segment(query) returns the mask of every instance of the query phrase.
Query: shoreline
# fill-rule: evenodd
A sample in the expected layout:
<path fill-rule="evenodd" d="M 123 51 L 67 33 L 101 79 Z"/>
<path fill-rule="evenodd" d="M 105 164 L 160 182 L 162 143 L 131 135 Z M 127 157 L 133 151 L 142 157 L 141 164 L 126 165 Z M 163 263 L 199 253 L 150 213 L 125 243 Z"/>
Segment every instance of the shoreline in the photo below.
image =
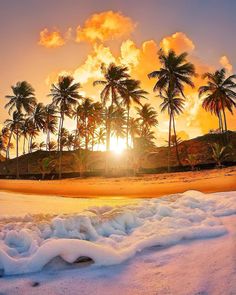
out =
<path fill-rule="evenodd" d="M 0 179 L 0 191 L 4 191 L 27 194 L 46 195 L 51 195 L 64 197 L 81 198 L 115 197 L 153 198 L 174 193 L 180 193 L 189 190 L 197 190 L 206 193 L 210 193 L 226 191 L 236 191 L 236 167 L 229 167 L 227 168 L 190 172 L 183 172 L 147 175 L 136 177 L 106 178 L 99 177 L 95 178 L 88 178 L 84 179 L 76 178 L 57 180 L 47 180 L 43 181 L 37 180 L 12 180 Z"/>

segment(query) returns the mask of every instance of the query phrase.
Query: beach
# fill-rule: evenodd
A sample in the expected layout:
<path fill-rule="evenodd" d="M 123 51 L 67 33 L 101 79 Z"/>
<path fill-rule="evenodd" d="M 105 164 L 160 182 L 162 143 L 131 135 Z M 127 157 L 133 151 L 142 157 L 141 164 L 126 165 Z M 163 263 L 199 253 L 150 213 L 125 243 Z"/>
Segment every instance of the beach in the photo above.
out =
<path fill-rule="evenodd" d="M 0 190 L 4 191 L 17 192 L 26 194 L 51 195 L 66 197 L 90 198 L 99 197 L 124 197 L 147 198 L 152 198 L 175 193 L 180 193 L 189 190 L 196 190 L 205 193 L 209 193 L 225 191 L 236 191 L 236 167 L 230 167 L 226 168 L 209 170 L 159 174 L 153 174 L 136 177 L 105 178 L 101 177 L 87 178 L 75 178 L 49 181 L 51 180 L 42 181 L 34 180 L 18 180 L 0 179 Z"/>

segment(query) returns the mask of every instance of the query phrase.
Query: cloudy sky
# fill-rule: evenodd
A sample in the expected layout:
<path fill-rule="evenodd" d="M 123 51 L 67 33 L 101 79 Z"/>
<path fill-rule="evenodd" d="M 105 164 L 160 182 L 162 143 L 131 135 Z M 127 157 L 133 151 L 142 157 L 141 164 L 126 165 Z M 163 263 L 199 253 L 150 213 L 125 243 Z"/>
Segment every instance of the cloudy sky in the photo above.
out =
<path fill-rule="evenodd" d="M 143 88 L 149 92 L 150 102 L 157 108 L 159 115 L 158 137 L 160 141 L 166 136 L 168 123 L 167 117 L 158 110 L 160 101 L 152 91 L 154 80 L 148 80 L 147 74 L 158 68 L 159 64 L 156 53 L 161 46 L 166 50 L 173 47 L 177 52 L 188 51 L 190 61 L 195 63 L 199 75 L 206 71 L 212 71 L 221 67 L 225 67 L 230 75 L 236 68 L 236 40 L 235 36 L 236 20 L 235 14 L 236 8 L 236 1 L 232 0 L 129 0 L 111 1 L 105 0 L 95 1 L 69 0 L 65 1 L 51 0 L 0 0 L 0 35 L 1 43 L 0 50 L 1 54 L 0 67 L 1 72 L 0 87 L 0 125 L 6 119 L 7 113 L 3 108 L 6 102 L 5 96 L 11 92 L 10 86 L 19 81 L 26 80 L 32 84 L 35 89 L 38 100 L 46 103 L 50 101 L 47 95 L 50 88 L 50 84 L 56 80 L 58 75 L 65 73 L 71 73 L 82 85 L 82 91 L 88 96 L 99 99 L 99 88 L 92 87 L 92 81 L 100 77 L 100 66 L 102 62 L 107 64 L 114 62 L 129 65 L 131 76 L 141 80 Z M 177 127 L 182 137 L 191 137 L 205 133 L 211 128 L 217 128 L 217 119 L 201 110 L 196 88 L 195 90 L 186 89 L 187 97 L 185 113 L 177 120 Z M 236 129 L 236 118 L 228 114 L 229 128 Z M 202 83 L 200 76 L 194 80 L 197 87 Z"/>

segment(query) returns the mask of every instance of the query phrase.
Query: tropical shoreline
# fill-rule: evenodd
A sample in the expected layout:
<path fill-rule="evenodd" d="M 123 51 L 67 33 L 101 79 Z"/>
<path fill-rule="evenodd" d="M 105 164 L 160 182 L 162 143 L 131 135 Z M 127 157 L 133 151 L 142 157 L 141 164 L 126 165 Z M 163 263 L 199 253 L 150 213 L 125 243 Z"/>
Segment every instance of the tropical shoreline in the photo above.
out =
<path fill-rule="evenodd" d="M 85 198 L 108 197 L 124 197 L 147 198 L 159 197 L 165 195 L 175 193 L 180 193 L 189 190 L 197 190 L 205 193 L 209 193 L 227 191 L 236 191 L 236 167 L 229 167 L 227 168 L 217 169 L 202 171 L 170 173 L 146 175 L 138 177 L 105 178 L 101 177 L 86 178 L 82 179 L 78 178 L 58 180 L 49 181 L 25 180 L 0 180 L 0 190 L 27 194 L 46 195 L 52 195 L 64 197 Z"/>

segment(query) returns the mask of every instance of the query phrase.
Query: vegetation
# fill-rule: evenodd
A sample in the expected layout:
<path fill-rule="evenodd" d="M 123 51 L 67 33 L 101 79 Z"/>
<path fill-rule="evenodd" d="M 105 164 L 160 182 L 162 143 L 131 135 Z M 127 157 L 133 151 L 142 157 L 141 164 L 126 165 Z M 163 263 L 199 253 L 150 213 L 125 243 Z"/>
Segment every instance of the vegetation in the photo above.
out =
<path fill-rule="evenodd" d="M 46 105 L 37 101 L 33 87 L 27 81 L 17 82 L 12 88 L 12 94 L 6 96 L 7 102 L 5 106 L 11 117 L 7 119 L 0 133 L 0 153 L 5 156 L 6 166 L 10 157 L 10 152 L 15 147 L 16 159 L 16 175 L 19 179 L 20 173 L 18 158 L 20 154 L 29 154 L 35 151 L 48 151 L 48 156 L 40 160 L 39 164 L 43 177 L 47 173 L 58 172 L 60 178 L 63 171 L 62 154 L 67 150 L 73 152 L 73 161 L 77 163 L 81 172 L 87 169 L 91 151 L 106 149 L 106 168 L 108 172 L 109 153 L 111 146 L 111 139 L 116 138 L 117 145 L 120 139 L 125 140 L 127 152 L 127 169 L 130 158 L 136 168 L 140 166 L 140 161 L 147 153 L 156 152 L 156 133 L 155 129 L 158 124 L 157 110 L 147 101 L 148 93 L 141 87 L 141 82 L 132 78 L 129 73 L 129 69 L 125 66 L 112 64 L 101 67 L 103 79 L 93 82 L 94 86 L 101 86 L 100 97 L 95 101 L 80 94 L 81 85 L 70 76 L 60 76 L 57 82 L 51 85 L 49 96 L 52 100 Z M 160 62 L 160 68 L 148 74 L 148 78 L 155 78 L 154 91 L 161 100 L 160 108 L 161 112 L 167 112 L 169 117 L 168 152 L 168 171 L 170 171 L 171 165 L 170 161 L 172 150 L 175 149 L 176 159 L 179 166 L 186 162 L 193 170 L 197 163 L 194 153 L 188 152 L 183 159 L 181 152 L 181 139 L 177 136 L 176 125 L 177 116 L 181 116 L 185 108 L 186 94 L 185 86 L 194 87 L 193 78 L 196 74 L 194 65 L 188 61 L 188 53 L 176 54 L 172 49 L 167 53 L 160 50 L 158 54 Z M 218 117 L 220 132 L 228 132 L 226 110 L 232 113 L 236 106 L 236 75 L 227 76 L 224 68 L 212 73 L 207 73 L 202 77 L 207 80 L 207 84 L 199 88 L 199 96 L 202 100 L 202 106 L 205 110 Z M 213 160 L 220 166 L 227 156 L 226 147 L 213 144 L 211 148 Z M 67 130 L 65 122 L 66 118 L 74 120 L 74 130 Z"/>

